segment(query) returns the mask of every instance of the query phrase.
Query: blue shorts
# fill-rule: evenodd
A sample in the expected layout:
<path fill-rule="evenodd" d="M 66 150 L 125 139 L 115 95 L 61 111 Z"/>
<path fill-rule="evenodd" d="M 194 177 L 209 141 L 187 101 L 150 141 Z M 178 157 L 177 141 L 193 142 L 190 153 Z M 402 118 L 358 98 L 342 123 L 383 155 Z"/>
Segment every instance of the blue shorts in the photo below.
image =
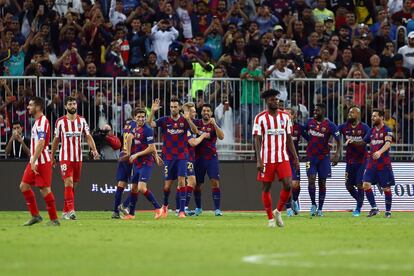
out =
<path fill-rule="evenodd" d="M 308 177 L 312 175 L 319 175 L 317 176 L 321 179 L 331 178 L 331 166 L 329 154 L 322 159 L 318 159 L 317 157 L 313 157 L 306 163 L 307 175 Z"/>
<path fill-rule="evenodd" d="M 175 159 L 173 160 L 164 160 L 164 165 L 165 163 L 164 170 L 164 174 L 165 172 L 164 179 L 167 180 L 175 180 L 179 177 L 186 177 L 187 175 L 187 163 L 188 161 L 186 159 L 182 160 Z"/>
<path fill-rule="evenodd" d="M 290 162 L 291 169 L 292 173 L 292 181 L 300 181 L 300 167 L 299 170 L 296 170 L 295 166 L 293 162 Z"/>
<path fill-rule="evenodd" d="M 188 161 L 187 164 L 187 177 L 191 176 L 195 176 L 194 163 L 190 161 Z"/>
<path fill-rule="evenodd" d="M 136 166 L 134 166 L 133 171 L 133 175 L 131 181 L 131 183 L 136 184 L 140 182 L 148 183 L 150 179 L 152 174 L 153 166 L 145 165 L 139 168 Z"/>
<path fill-rule="evenodd" d="M 346 187 L 362 185 L 363 177 L 366 166 L 366 163 L 358 164 L 359 163 L 353 164 L 348 164 L 347 162 L 346 166 L 345 181 Z"/>
<path fill-rule="evenodd" d="M 368 169 L 368 167 L 365 171 L 363 178 L 363 182 L 367 182 L 373 184 L 377 184 L 381 187 L 384 188 L 389 187 L 395 185 L 395 181 L 394 176 L 392 169 L 393 168 L 384 168 L 384 170 Z"/>
<path fill-rule="evenodd" d="M 208 160 L 201 158 L 197 159 L 194 164 L 195 166 L 195 171 L 197 185 L 198 184 L 204 183 L 204 179 L 207 172 L 209 179 L 214 179 L 219 180 L 219 162 L 217 157 L 212 158 L 214 159 Z"/>
<path fill-rule="evenodd" d="M 133 166 L 134 165 L 128 162 L 130 161 L 121 161 L 123 162 L 118 162 L 118 164 L 116 176 L 116 181 L 119 182 L 119 181 L 126 182 L 126 183 L 129 182 L 132 172 Z"/>

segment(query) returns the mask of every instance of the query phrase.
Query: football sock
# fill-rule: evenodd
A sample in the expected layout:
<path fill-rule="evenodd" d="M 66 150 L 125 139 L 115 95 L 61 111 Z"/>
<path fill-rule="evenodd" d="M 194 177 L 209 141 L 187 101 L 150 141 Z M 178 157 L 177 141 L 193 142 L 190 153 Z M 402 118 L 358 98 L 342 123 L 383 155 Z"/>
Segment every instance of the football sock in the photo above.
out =
<path fill-rule="evenodd" d="M 192 196 L 193 190 L 194 190 L 193 187 L 189 186 L 186 186 L 186 202 L 185 206 L 188 207 Z"/>
<path fill-rule="evenodd" d="M 50 220 L 57 220 L 58 218 L 56 209 L 55 200 L 54 196 L 52 192 L 49 192 L 44 198 L 44 199 L 46 203 L 46 208 L 48 212 Z"/>
<path fill-rule="evenodd" d="M 358 193 L 355 187 L 353 186 L 348 186 L 347 189 L 350 195 L 357 201 L 358 201 Z"/>
<path fill-rule="evenodd" d="M 196 208 L 200 208 L 201 210 L 201 190 L 197 189 L 195 189 L 194 192 L 194 196 L 196 207 Z"/>
<path fill-rule="evenodd" d="M 131 192 L 130 195 L 130 201 L 129 206 L 130 206 L 129 210 L 129 214 L 131 215 L 135 215 L 135 211 L 138 198 L 138 192 Z"/>
<path fill-rule="evenodd" d="M 262 191 L 262 201 L 269 220 L 272 219 L 273 219 L 272 206 L 272 201 L 270 192 L 268 192 Z"/>
<path fill-rule="evenodd" d="M 65 206 L 64 211 L 66 207 L 66 212 L 69 212 L 74 210 L 74 194 L 73 187 L 67 186 L 69 187 L 65 187 L 64 194 L 64 204 Z"/>
<path fill-rule="evenodd" d="M 161 208 L 161 207 L 155 198 L 153 193 L 149 190 L 147 190 L 144 194 L 144 195 L 147 199 L 148 201 L 152 203 L 155 209 L 157 209 Z"/>
<path fill-rule="evenodd" d="M 365 191 L 367 199 L 369 202 L 372 208 L 377 208 L 377 207 L 374 195 L 372 189 L 373 188 L 370 188 L 366 190 Z"/>
<path fill-rule="evenodd" d="M 214 205 L 215 210 L 220 209 L 221 193 L 220 189 L 218 186 L 217 188 L 213 188 L 212 190 L 212 194 Z"/>
<path fill-rule="evenodd" d="M 179 197 L 180 201 L 179 204 L 179 208 L 180 212 L 184 212 L 185 211 L 186 195 L 186 187 L 184 186 L 185 187 L 180 187 Z"/>
<path fill-rule="evenodd" d="M 316 186 L 314 185 L 308 185 L 308 189 L 309 195 L 311 199 L 312 205 L 316 205 Z"/>
<path fill-rule="evenodd" d="M 25 198 L 26 204 L 32 216 L 36 216 L 39 215 L 39 211 L 37 205 L 36 199 L 33 190 L 30 189 L 30 190 L 23 192 L 23 194 Z"/>
<path fill-rule="evenodd" d="M 176 195 L 175 199 L 176 201 L 176 210 L 180 209 L 180 189 L 178 186 L 176 190 Z"/>
<path fill-rule="evenodd" d="M 391 211 L 392 203 L 392 192 L 390 191 L 384 191 L 385 199 L 385 201 L 386 211 L 389 212 Z"/>
<path fill-rule="evenodd" d="M 164 206 L 168 206 L 169 201 L 170 189 L 165 189 L 164 187 L 163 196 L 163 204 Z"/>
<path fill-rule="evenodd" d="M 118 207 L 121 203 L 122 199 L 122 196 L 124 189 L 125 188 L 121 187 L 118 186 L 116 191 L 115 193 L 114 210 L 115 213 L 119 213 L 118 208 Z"/>
<path fill-rule="evenodd" d="M 299 196 L 301 188 L 300 187 L 300 186 L 296 187 L 292 187 L 292 195 L 293 201 L 298 201 Z"/>
<path fill-rule="evenodd" d="M 324 203 L 326 195 L 326 186 L 324 185 L 320 185 L 319 188 L 319 195 L 318 210 L 322 210 L 323 208 Z"/>
<path fill-rule="evenodd" d="M 277 209 L 280 213 L 281 211 L 282 213 L 283 207 L 286 203 L 290 197 L 290 190 L 286 190 L 282 189 L 280 192 L 279 200 L 278 204 Z"/>
<path fill-rule="evenodd" d="M 356 209 L 359 211 L 360 211 L 363 205 L 364 199 L 364 192 L 363 188 L 358 188 L 358 196 L 357 205 Z"/>

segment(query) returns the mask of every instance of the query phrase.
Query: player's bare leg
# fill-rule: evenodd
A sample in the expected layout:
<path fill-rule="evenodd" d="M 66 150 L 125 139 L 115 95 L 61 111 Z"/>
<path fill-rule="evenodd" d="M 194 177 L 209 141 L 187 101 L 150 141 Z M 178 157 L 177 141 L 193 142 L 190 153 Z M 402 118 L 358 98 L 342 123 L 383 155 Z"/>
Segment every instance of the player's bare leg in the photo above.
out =
<path fill-rule="evenodd" d="M 138 191 L 146 197 L 149 202 L 151 202 L 154 207 L 155 213 L 154 219 L 158 219 L 162 217 L 162 211 L 161 207 L 155 198 L 153 194 L 147 187 L 147 183 L 143 182 L 139 182 L 138 185 Z"/>
<path fill-rule="evenodd" d="M 271 182 L 262 182 L 262 200 L 264 207 L 265 210 L 268 217 L 268 226 L 272 228 L 276 226 L 276 221 L 275 223 L 274 215 L 272 212 L 272 201 L 270 192 L 272 184 Z"/>
<path fill-rule="evenodd" d="M 371 217 L 376 215 L 379 214 L 379 211 L 376 204 L 375 197 L 372 190 L 372 184 L 368 182 L 364 182 L 363 184 L 363 188 L 365 192 L 367 199 L 369 202 L 371 206 L 371 209 L 367 217 Z"/>
<path fill-rule="evenodd" d="M 311 199 L 312 205 L 310 210 L 310 214 L 311 216 L 315 216 L 317 212 L 316 197 L 316 175 L 312 175 L 308 176 L 308 191 Z"/>
<path fill-rule="evenodd" d="M 50 220 L 47 224 L 47 226 L 60 226 L 60 222 L 59 222 L 56 208 L 55 199 L 50 187 L 40 187 L 40 192 L 45 201 Z"/>
<path fill-rule="evenodd" d="M 186 193 L 186 178 L 183 176 L 179 176 L 178 179 L 178 186 L 180 190 L 179 197 L 180 195 L 180 202 L 179 218 L 185 218 L 185 211 Z"/>
<path fill-rule="evenodd" d="M 74 186 L 73 177 L 68 177 L 64 179 L 64 184 L 65 188 L 64 193 L 64 206 L 62 218 L 68 220 L 76 220 L 76 216 L 74 206 Z"/>
<path fill-rule="evenodd" d="M 280 193 L 279 199 L 277 207 L 273 212 L 276 222 L 277 226 L 281 227 L 285 227 L 281 216 L 283 209 L 283 208 L 290 197 L 291 184 L 292 180 L 291 177 L 286 177 L 281 180 L 282 185 L 282 189 Z"/>
<path fill-rule="evenodd" d="M 127 186 L 127 183 L 123 181 L 119 181 L 117 185 L 117 189 L 115 193 L 114 206 L 114 208 L 112 216 L 113 219 L 119 219 L 121 218 L 118 209 L 121 204 L 122 200 L 122 196 L 123 192 Z"/>
<path fill-rule="evenodd" d="M 173 183 L 173 180 L 166 180 L 164 183 L 163 193 L 164 195 L 164 200 L 162 208 L 162 217 L 165 218 L 168 216 L 168 201 L 171 190 L 171 187 Z"/>
<path fill-rule="evenodd" d="M 39 223 L 43 220 L 39 213 L 36 200 L 35 195 L 29 184 L 22 182 L 20 185 L 20 189 L 24 196 L 26 201 L 27 206 L 32 217 L 31 219 L 26 222 L 23 226 L 30 226 Z"/>
<path fill-rule="evenodd" d="M 323 212 L 322 212 L 325 199 L 326 195 L 326 179 L 319 178 L 318 182 L 319 192 L 319 196 L 318 207 L 317 216 L 323 217 Z"/>
<path fill-rule="evenodd" d="M 219 180 L 217 179 L 213 179 L 213 177 L 210 181 L 211 186 L 215 212 L 215 216 L 223 216 L 223 214 L 220 208 L 221 194 L 220 188 L 219 185 Z"/>

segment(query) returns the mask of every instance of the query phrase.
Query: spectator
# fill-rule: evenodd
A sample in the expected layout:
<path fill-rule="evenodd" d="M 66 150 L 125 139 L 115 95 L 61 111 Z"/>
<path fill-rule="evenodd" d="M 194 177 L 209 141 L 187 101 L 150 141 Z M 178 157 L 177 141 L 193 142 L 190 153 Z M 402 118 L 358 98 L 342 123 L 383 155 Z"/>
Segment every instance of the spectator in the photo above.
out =
<path fill-rule="evenodd" d="M 148 37 L 146 35 L 141 29 L 141 22 L 140 18 L 136 17 L 132 19 L 131 25 L 131 29 L 128 34 L 127 37 L 129 44 L 130 48 L 129 63 L 129 69 L 135 68 L 143 64 L 144 58 L 148 51 L 147 46 L 149 43 Z"/>
<path fill-rule="evenodd" d="M 93 133 L 93 137 L 100 155 L 103 160 L 118 160 L 120 155 L 120 151 L 122 144 L 119 138 L 114 134 L 110 125 L 106 124 Z"/>
<path fill-rule="evenodd" d="M 353 61 L 356 62 L 361 62 L 364 67 L 368 67 L 370 63 L 370 58 L 375 54 L 374 50 L 368 47 L 369 43 L 368 38 L 366 35 L 362 35 L 360 39 L 356 39 L 354 43 L 352 51 Z"/>
<path fill-rule="evenodd" d="M 279 99 L 284 102 L 288 99 L 288 92 L 287 88 L 289 85 L 289 83 L 295 76 L 292 70 L 286 67 L 286 56 L 280 55 L 276 60 L 275 65 L 271 65 L 265 73 L 265 76 L 274 79 L 281 79 L 279 80 L 272 80 L 270 86 L 271 88 L 279 91 Z"/>
<path fill-rule="evenodd" d="M 84 62 L 77 49 L 74 44 L 73 46 L 67 49 L 63 54 L 56 62 L 54 65 L 53 65 L 57 75 L 59 75 L 63 77 L 74 77 L 78 76 L 81 72 L 84 66 Z"/>
<path fill-rule="evenodd" d="M 345 66 L 348 70 L 348 72 L 351 68 L 353 64 L 352 59 L 352 52 L 350 48 L 345 48 L 342 52 L 340 64 L 339 68 L 340 67 Z"/>
<path fill-rule="evenodd" d="M 119 23 L 121 23 L 125 22 L 127 18 L 125 14 L 123 12 L 124 7 L 123 5 L 123 1 L 121 0 L 111 0 L 111 4 L 109 12 L 109 19 L 113 26 L 115 26 Z"/>
<path fill-rule="evenodd" d="M 192 63 L 194 75 L 194 78 L 212 78 L 214 71 L 214 66 L 211 62 L 211 53 L 209 49 L 205 49 L 198 52 L 192 49 Z M 192 80 L 192 97 L 195 98 L 196 96 L 195 92 L 198 90 L 205 90 L 209 82 L 208 80 Z"/>
<path fill-rule="evenodd" d="M 390 37 L 391 24 L 387 22 L 385 22 L 381 24 L 380 29 L 377 34 L 374 38 L 372 42 L 370 43 L 370 47 L 375 50 L 377 54 L 381 54 L 384 49 L 387 42 L 392 42 L 391 38 Z"/>
<path fill-rule="evenodd" d="M 243 24 L 248 23 L 249 19 L 248 15 L 241 9 L 241 2 L 239 1 L 234 1 L 224 21 L 227 24 L 233 24 L 237 26 L 237 28 L 241 28 Z"/>
<path fill-rule="evenodd" d="M 191 22 L 190 11 L 192 3 L 192 2 L 185 0 L 178 0 L 178 6 L 176 10 L 176 12 L 180 20 L 180 22 L 182 26 L 183 36 L 185 39 L 189 39 L 193 38 L 193 31 Z"/>
<path fill-rule="evenodd" d="M 254 117 L 260 112 L 260 105 L 261 101 L 260 96 L 260 91 L 261 83 L 263 80 L 263 72 L 259 67 L 258 69 L 259 61 L 257 57 L 252 57 L 248 59 L 248 63 L 247 67 L 241 70 L 240 78 L 242 79 L 241 94 L 240 105 L 241 103 L 241 123 L 243 127 L 243 136 L 246 142 L 251 142 L 252 135 L 251 134 L 251 128 Z"/>
<path fill-rule="evenodd" d="M 224 33 L 224 32 L 218 17 L 214 16 L 211 24 L 204 33 L 205 38 L 206 36 L 205 46 L 209 48 L 211 50 L 212 54 L 212 60 L 217 61 L 220 57 L 222 53 L 222 40 Z"/>
<path fill-rule="evenodd" d="M 23 76 L 24 74 L 24 64 L 25 58 L 29 45 L 30 40 L 32 36 L 32 33 L 28 38 L 23 46 L 21 48 L 17 40 L 13 39 L 11 42 L 10 51 L 11 55 L 9 59 L 8 60 L 4 62 L 4 75 L 15 76 Z"/>
<path fill-rule="evenodd" d="M 101 129 L 104 125 L 108 124 L 111 120 L 112 111 L 110 106 L 107 103 L 107 99 L 102 91 L 97 91 L 96 95 L 95 96 L 92 100 L 93 104 L 89 105 L 89 109 L 88 113 L 90 117 L 89 120 L 91 128 L 96 128 Z"/>
<path fill-rule="evenodd" d="M 396 54 L 392 59 L 392 65 L 390 66 L 385 67 L 388 68 L 388 77 L 394 78 L 397 79 L 406 79 L 410 78 L 410 70 L 407 68 L 403 66 L 403 56 L 400 54 Z"/>
<path fill-rule="evenodd" d="M 182 77 L 185 71 L 184 63 L 180 56 L 180 52 L 178 48 L 173 48 L 168 52 L 168 56 L 169 70 L 168 74 L 173 77 Z"/>
<path fill-rule="evenodd" d="M 229 101 L 223 93 L 223 97 L 219 105 L 215 108 L 214 115 L 217 122 L 221 127 L 224 133 L 224 139 L 217 141 L 217 146 L 220 153 L 221 159 L 226 160 L 234 160 L 235 156 L 233 148 L 233 145 L 235 141 L 234 137 L 234 125 L 235 119 L 233 114 L 233 110 L 230 105 Z"/>
<path fill-rule="evenodd" d="M 111 77 L 126 76 L 128 73 L 127 64 L 124 63 L 124 59 L 122 56 L 122 45 L 123 41 L 121 40 L 114 40 L 108 48 L 107 48 L 105 56 L 104 73 L 105 76 Z"/>
<path fill-rule="evenodd" d="M 397 137 L 398 128 L 398 124 L 396 120 L 391 115 L 391 113 L 389 109 L 385 109 L 384 112 L 384 124 L 391 129 L 391 130 L 394 134 L 394 137 Z"/>
<path fill-rule="evenodd" d="M 164 19 L 159 22 L 152 28 L 151 33 L 151 38 L 153 45 L 153 49 L 157 56 L 157 64 L 159 64 L 163 61 L 168 59 L 168 53 L 169 47 L 174 40 L 178 38 L 179 33 L 175 28 L 171 26 L 171 21 Z"/>
<path fill-rule="evenodd" d="M 316 32 L 312 32 L 308 38 L 308 43 L 303 49 L 303 54 L 305 62 L 307 62 L 311 61 L 314 57 L 318 56 L 320 52 L 320 48 L 318 45 L 318 41 L 319 37 L 317 33 Z"/>
<path fill-rule="evenodd" d="M 410 0 L 404 0 L 403 3 L 402 9 L 399 11 L 393 14 L 392 14 L 391 18 L 394 23 L 398 26 L 401 25 L 405 25 L 410 18 L 411 20 L 411 7 L 412 1 Z"/>
<path fill-rule="evenodd" d="M 364 69 L 365 72 L 368 77 L 372 79 L 378 79 L 387 78 L 387 71 L 385 68 L 381 67 L 380 66 L 380 59 L 378 55 L 372 55 L 370 59 L 370 66 Z"/>
<path fill-rule="evenodd" d="M 256 22 L 257 22 L 258 28 L 260 32 L 260 36 L 267 32 L 272 31 L 273 27 L 279 23 L 279 19 L 270 12 L 269 4 L 265 2 L 263 2 L 261 6 L 258 7 L 258 9 L 257 16 L 252 20 Z"/>
<path fill-rule="evenodd" d="M 345 91 L 346 95 L 351 97 L 353 100 L 354 105 L 361 107 L 361 109 L 365 110 L 366 105 L 367 83 L 365 82 L 359 81 L 357 80 L 362 78 L 366 79 L 369 78 L 364 71 L 361 63 L 357 63 L 359 64 L 354 65 L 349 72 L 348 77 L 350 79 L 354 79 L 356 80 L 347 84 L 347 90 Z"/>
<path fill-rule="evenodd" d="M 23 130 L 23 126 L 22 122 L 16 121 L 12 123 L 12 133 L 9 138 L 9 140 L 6 146 L 5 150 L 6 158 L 15 159 L 29 159 L 30 155 L 30 140 L 31 139 L 24 137 Z"/>
<path fill-rule="evenodd" d="M 351 48 L 352 44 L 351 43 L 350 28 L 345 25 L 342 25 L 339 29 L 339 43 L 338 48 L 339 50 L 343 50 L 347 48 Z"/>
<path fill-rule="evenodd" d="M 393 67 L 393 59 L 395 52 L 395 47 L 393 42 L 387 42 L 380 56 L 380 60 L 381 60 L 380 66 L 386 68 L 387 70 L 392 67 Z M 402 59 L 401 60 L 402 62 Z"/>
<path fill-rule="evenodd" d="M 403 57 L 403 66 L 409 69 L 410 71 L 410 76 L 412 73 L 412 71 L 414 67 L 414 31 L 408 34 L 408 44 L 398 49 L 398 53 L 402 55 Z"/>
<path fill-rule="evenodd" d="M 224 80 L 222 79 L 227 77 L 223 68 L 221 67 L 214 67 L 214 73 L 213 78 L 217 78 L 221 80 L 214 80 L 209 83 L 204 93 L 205 97 L 205 101 L 213 105 L 217 105 L 217 103 L 222 103 L 224 98 L 229 101 L 233 96 L 233 86 L 231 81 Z"/>
<path fill-rule="evenodd" d="M 111 124 L 113 127 L 113 131 L 116 136 L 121 137 L 122 128 L 123 124 L 124 121 L 129 118 L 132 118 L 132 106 L 128 103 L 124 102 L 121 93 L 117 93 L 116 96 L 115 100 L 112 105 L 112 117 Z"/>
<path fill-rule="evenodd" d="M 315 22 L 320 22 L 324 23 L 324 20 L 328 18 L 335 18 L 335 17 L 334 13 L 326 8 L 326 0 L 318 0 L 316 1 L 317 3 L 316 7 L 313 11 L 313 15 Z"/>
<path fill-rule="evenodd" d="M 149 71 L 149 75 L 147 76 L 155 77 L 158 75 L 159 69 L 157 65 L 157 54 L 154 52 L 150 52 L 148 55 L 146 67 Z"/>

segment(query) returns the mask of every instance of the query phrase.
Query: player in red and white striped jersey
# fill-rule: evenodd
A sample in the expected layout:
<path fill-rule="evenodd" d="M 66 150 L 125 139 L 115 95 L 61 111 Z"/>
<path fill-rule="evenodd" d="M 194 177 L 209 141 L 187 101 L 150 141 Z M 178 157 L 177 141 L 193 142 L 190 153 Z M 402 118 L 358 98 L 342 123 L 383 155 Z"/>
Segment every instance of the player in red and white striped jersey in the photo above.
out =
<path fill-rule="evenodd" d="M 262 200 L 269 219 L 269 227 L 274 227 L 276 223 L 280 227 L 284 226 L 281 216 L 281 212 L 283 208 L 290 196 L 290 191 L 292 179 L 291 170 L 289 159 L 288 150 L 293 153 L 294 164 L 298 169 L 299 165 L 298 157 L 296 153 L 291 135 L 292 127 L 292 123 L 289 114 L 283 111 L 278 110 L 278 97 L 279 91 L 271 89 L 263 92 L 261 97 L 266 100 L 267 110 L 260 113 L 255 117 L 253 130 L 253 134 L 255 138 L 255 145 L 258 173 L 257 180 L 263 183 L 262 188 Z M 283 186 L 280 195 L 277 208 L 272 212 L 272 207 L 270 191 L 271 185 L 275 178 L 276 173 Z"/>
<path fill-rule="evenodd" d="M 42 218 L 39 213 L 34 193 L 31 186 L 38 186 L 46 204 L 50 219 L 49 226 L 60 226 L 57 215 L 54 195 L 51 190 L 52 172 L 52 164 L 48 149 L 50 138 L 50 127 L 49 122 L 43 113 L 44 107 L 43 99 L 38 97 L 34 97 L 29 101 L 28 108 L 29 114 L 33 116 L 35 120 L 31 133 L 31 156 L 29 164 L 26 167 L 23 177 L 21 181 L 20 188 L 24 196 L 32 218 L 23 225 L 28 226 L 41 222 Z"/>
<path fill-rule="evenodd" d="M 56 121 L 55 134 L 52 144 L 52 159 L 54 167 L 56 162 L 54 157 L 60 141 L 61 145 L 59 156 L 61 174 L 65 185 L 64 200 L 63 218 L 75 220 L 76 218 L 74 203 L 74 188 L 79 183 L 82 167 L 82 151 L 81 146 L 82 140 L 82 136 L 85 135 L 88 144 L 95 159 L 99 158 L 95 143 L 90 133 L 88 124 L 85 119 L 77 114 L 77 105 L 76 98 L 70 96 L 65 98 L 65 107 L 67 114 L 61 117 Z"/>

